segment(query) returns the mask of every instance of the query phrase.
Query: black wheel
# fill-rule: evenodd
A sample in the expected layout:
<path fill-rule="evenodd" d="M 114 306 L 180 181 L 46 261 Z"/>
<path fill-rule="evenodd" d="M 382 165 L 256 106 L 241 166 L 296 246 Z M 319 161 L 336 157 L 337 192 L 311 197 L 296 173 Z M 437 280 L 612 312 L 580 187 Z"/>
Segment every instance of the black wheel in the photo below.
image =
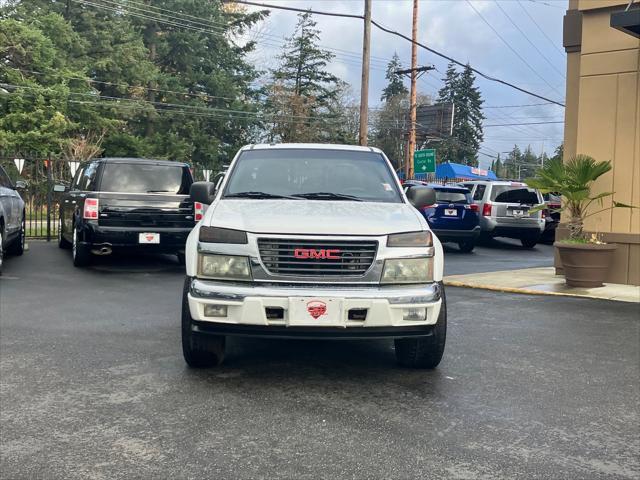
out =
<path fill-rule="evenodd" d="M 26 226 L 25 216 L 23 212 L 23 215 L 21 225 L 21 229 L 18 237 L 11 245 L 8 250 L 11 254 L 19 256 L 23 255 L 25 246 Z"/>
<path fill-rule="evenodd" d="M 58 224 L 58 231 L 57 235 L 58 243 L 59 248 L 63 249 L 67 249 L 71 248 L 72 244 L 67 240 L 64 238 L 62 228 L 63 223 L 62 222 L 62 217 L 63 216 L 59 215 Z"/>
<path fill-rule="evenodd" d="M 73 233 L 72 251 L 73 265 L 76 267 L 82 267 L 86 266 L 90 263 L 91 257 L 91 253 L 88 246 L 84 245 L 79 242 L 77 230 L 74 226 Z"/>
<path fill-rule="evenodd" d="M 474 241 L 470 241 L 466 240 L 468 241 L 463 241 L 458 243 L 459 249 L 461 252 L 466 253 L 470 253 L 474 250 L 475 246 L 475 242 Z"/>
<path fill-rule="evenodd" d="M 400 338 L 395 340 L 395 348 L 396 358 L 399 364 L 405 367 L 416 368 L 432 369 L 438 366 L 443 356 L 446 340 L 447 321 L 446 300 L 444 288 L 442 286 L 442 303 L 437 322 L 432 331 L 432 335 L 424 337 L 420 337 Z"/>
<path fill-rule="evenodd" d="M 538 238 L 523 238 L 522 240 L 521 238 L 521 243 L 524 248 L 529 249 L 533 248 L 538 242 Z"/>
<path fill-rule="evenodd" d="M 178 263 L 180 264 L 178 265 L 184 266 L 185 264 L 186 259 L 185 258 L 185 253 L 183 252 L 179 252 L 177 253 L 176 254 Z"/>
<path fill-rule="evenodd" d="M 188 300 L 189 278 L 187 277 L 184 285 L 182 305 L 182 346 L 184 359 L 189 366 L 193 368 L 203 368 L 217 366 L 223 362 L 225 349 L 225 336 L 215 335 L 200 336 L 193 333 L 191 327 L 193 321 L 189 309 Z"/>

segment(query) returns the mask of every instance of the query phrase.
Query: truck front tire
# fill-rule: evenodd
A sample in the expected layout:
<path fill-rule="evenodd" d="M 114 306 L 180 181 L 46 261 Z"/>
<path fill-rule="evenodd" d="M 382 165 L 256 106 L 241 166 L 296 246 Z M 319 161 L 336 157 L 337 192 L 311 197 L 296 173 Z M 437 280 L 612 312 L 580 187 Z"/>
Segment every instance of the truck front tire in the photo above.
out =
<path fill-rule="evenodd" d="M 193 368 L 203 368 L 217 366 L 223 362 L 225 350 L 225 336 L 217 335 L 209 335 L 203 336 L 194 334 L 191 327 L 193 320 L 191 316 L 188 301 L 188 295 L 190 279 L 187 277 L 184 284 L 182 306 L 182 346 L 184 359 L 189 366 Z"/>
<path fill-rule="evenodd" d="M 442 294 L 442 302 L 437 322 L 434 326 L 432 331 L 432 335 L 423 337 L 415 337 L 395 339 L 395 350 L 396 358 L 399 364 L 405 367 L 411 368 L 430 369 L 437 367 L 441 360 L 443 355 L 446 341 L 447 319 L 446 300 L 445 293 L 443 287 Z"/>

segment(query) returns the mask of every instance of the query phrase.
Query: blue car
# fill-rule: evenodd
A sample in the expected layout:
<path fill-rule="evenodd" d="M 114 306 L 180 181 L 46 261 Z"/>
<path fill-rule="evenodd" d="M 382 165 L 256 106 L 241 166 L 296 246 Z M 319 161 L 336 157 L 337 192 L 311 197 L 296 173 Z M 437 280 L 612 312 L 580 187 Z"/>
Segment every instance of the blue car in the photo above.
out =
<path fill-rule="evenodd" d="M 410 180 L 404 183 L 405 191 L 416 185 L 426 185 L 432 187 L 436 193 L 436 204 L 424 207 L 421 211 L 432 230 L 442 242 L 450 242 L 457 243 L 462 252 L 468 253 L 473 251 L 480 233 L 478 205 L 473 203 L 470 192 L 467 188 L 449 185 L 428 184 L 420 181 Z"/>

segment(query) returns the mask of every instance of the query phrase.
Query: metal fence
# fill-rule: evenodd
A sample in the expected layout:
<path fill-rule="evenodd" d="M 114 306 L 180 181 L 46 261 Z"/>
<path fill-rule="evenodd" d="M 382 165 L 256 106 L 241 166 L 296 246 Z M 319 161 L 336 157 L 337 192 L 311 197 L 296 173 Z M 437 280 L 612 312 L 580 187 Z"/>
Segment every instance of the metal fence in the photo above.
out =
<path fill-rule="evenodd" d="M 15 183 L 21 179 L 26 185 L 18 190 L 25 203 L 26 236 L 32 238 L 44 238 L 50 240 L 57 238 L 60 201 L 61 194 L 53 191 L 53 186 L 57 183 L 69 183 L 72 179 L 70 163 L 58 158 L 24 155 L 4 155 L 0 156 L 0 162 Z"/>
<path fill-rule="evenodd" d="M 430 183 L 446 185 L 449 184 L 453 184 L 461 182 L 468 181 L 469 179 L 454 177 L 436 177 L 435 173 L 419 173 L 408 179 L 411 180 L 417 180 Z M 401 181 L 404 182 L 404 172 L 398 172 L 398 175 Z"/>

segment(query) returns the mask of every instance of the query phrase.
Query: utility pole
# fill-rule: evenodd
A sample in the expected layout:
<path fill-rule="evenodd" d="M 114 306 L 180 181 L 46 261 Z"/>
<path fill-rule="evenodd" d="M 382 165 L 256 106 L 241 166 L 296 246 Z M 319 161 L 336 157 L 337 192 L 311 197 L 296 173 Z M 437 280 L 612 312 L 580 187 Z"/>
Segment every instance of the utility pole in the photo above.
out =
<path fill-rule="evenodd" d="M 415 150 L 416 138 L 416 118 L 417 98 L 416 83 L 418 72 L 416 71 L 417 63 L 417 33 L 418 11 L 418 0 L 413 0 L 412 36 L 411 73 L 410 104 L 410 125 L 408 146 L 405 164 L 405 179 L 413 178 L 413 158 Z"/>
<path fill-rule="evenodd" d="M 368 135 L 368 104 L 369 82 L 370 58 L 371 13 L 371 6 L 372 0 L 364 0 L 364 9 L 365 7 L 364 18 L 363 48 L 362 65 L 361 96 L 359 124 L 359 145 L 366 146 Z"/>

